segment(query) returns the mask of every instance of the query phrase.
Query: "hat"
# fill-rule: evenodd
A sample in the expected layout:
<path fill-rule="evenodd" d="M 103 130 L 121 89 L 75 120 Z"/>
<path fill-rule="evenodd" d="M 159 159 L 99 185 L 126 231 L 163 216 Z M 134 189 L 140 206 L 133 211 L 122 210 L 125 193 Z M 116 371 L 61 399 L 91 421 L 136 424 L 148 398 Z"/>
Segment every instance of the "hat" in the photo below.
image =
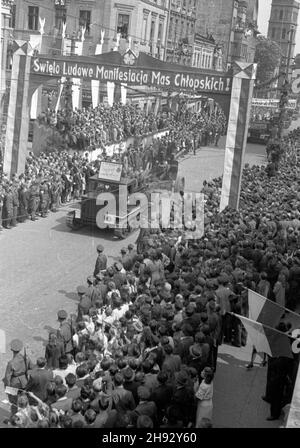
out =
<path fill-rule="evenodd" d="M 59 310 L 57 314 L 58 318 L 59 319 L 66 319 L 68 315 L 66 311 L 64 310 L 60 310 L 60 312 Z"/>
<path fill-rule="evenodd" d="M 97 251 L 99 252 L 103 252 L 104 251 L 104 247 L 100 244 L 98 245 L 97 246 Z"/>
<path fill-rule="evenodd" d="M 10 347 L 12 351 L 17 352 L 21 351 L 23 347 L 23 345 L 22 341 L 18 339 L 15 339 L 11 341 Z"/>
<path fill-rule="evenodd" d="M 193 345 L 189 347 L 190 354 L 194 357 L 200 357 L 202 354 L 201 348 L 197 345 Z"/>
<path fill-rule="evenodd" d="M 87 278 L 87 282 L 92 284 L 93 283 L 95 279 L 94 276 L 90 276 L 88 277 Z"/>
<path fill-rule="evenodd" d="M 81 295 L 82 293 L 82 295 L 87 293 L 87 289 L 86 286 L 82 285 L 81 285 L 77 287 L 77 293 Z"/>
<path fill-rule="evenodd" d="M 126 253 L 127 251 L 128 250 L 124 247 L 121 249 L 121 253 Z"/>

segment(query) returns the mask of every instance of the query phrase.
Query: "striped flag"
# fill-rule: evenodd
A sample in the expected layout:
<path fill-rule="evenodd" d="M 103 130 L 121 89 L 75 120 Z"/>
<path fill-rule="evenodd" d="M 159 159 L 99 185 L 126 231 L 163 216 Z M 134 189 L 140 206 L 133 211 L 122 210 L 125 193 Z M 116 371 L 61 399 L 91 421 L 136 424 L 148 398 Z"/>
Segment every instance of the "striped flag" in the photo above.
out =
<path fill-rule="evenodd" d="M 266 353 L 271 357 L 282 357 L 293 358 L 293 354 L 291 346 L 292 342 L 295 338 L 292 338 L 286 334 L 255 321 L 249 319 L 239 315 L 233 314 L 240 319 L 253 345 L 258 352 Z"/>
<path fill-rule="evenodd" d="M 250 319 L 274 328 L 278 325 L 280 321 L 289 322 L 291 323 L 293 329 L 300 328 L 300 315 L 279 305 L 275 302 L 269 300 L 263 296 L 249 289 L 248 290 L 248 303 L 249 311 L 248 318 Z M 285 316 L 283 319 L 283 315 Z"/>
<path fill-rule="evenodd" d="M 257 64 L 235 61 L 233 67 L 234 73 L 231 97 L 230 111 L 229 115 L 225 153 L 224 164 L 222 189 L 220 205 L 220 212 L 228 206 L 234 209 L 238 209 L 243 165 L 243 161 L 246 144 L 250 114 L 253 91 L 256 74 Z"/>

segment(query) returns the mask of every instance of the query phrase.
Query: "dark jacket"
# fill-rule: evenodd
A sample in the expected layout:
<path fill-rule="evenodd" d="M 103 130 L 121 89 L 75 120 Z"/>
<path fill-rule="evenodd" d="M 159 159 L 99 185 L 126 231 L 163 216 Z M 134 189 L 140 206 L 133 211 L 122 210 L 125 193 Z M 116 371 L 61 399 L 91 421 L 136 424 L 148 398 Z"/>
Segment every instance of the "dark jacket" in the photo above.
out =
<path fill-rule="evenodd" d="M 25 389 L 31 392 L 39 398 L 44 401 L 47 397 L 47 386 L 53 379 L 53 372 L 49 370 L 42 368 L 36 368 L 30 372 L 30 375 L 28 383 Z"/>

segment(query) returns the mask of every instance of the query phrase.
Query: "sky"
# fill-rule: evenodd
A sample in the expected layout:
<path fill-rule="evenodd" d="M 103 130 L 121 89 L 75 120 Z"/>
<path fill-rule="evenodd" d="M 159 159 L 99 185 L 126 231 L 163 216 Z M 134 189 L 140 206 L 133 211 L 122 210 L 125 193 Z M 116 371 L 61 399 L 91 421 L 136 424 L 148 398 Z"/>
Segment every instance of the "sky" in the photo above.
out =
<path fill-rule="evenodd" d="M 259 0 L 259 7 L 258 24 L 258 28 L 260 32 L 264 35 L 267 35 L 268 25 L 270 16 L 272 0 Z M 300 53 L 300 13 L 299 11 L 298 21 L 298 25 L 296 39 L 296 44 L 295 55 L 299 53 Z"/>

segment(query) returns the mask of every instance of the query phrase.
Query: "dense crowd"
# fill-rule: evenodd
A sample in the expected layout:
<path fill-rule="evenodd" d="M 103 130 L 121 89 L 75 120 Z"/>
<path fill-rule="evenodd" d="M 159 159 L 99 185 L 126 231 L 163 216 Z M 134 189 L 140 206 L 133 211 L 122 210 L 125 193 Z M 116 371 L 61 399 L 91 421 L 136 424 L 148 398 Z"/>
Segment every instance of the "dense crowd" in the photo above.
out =
<path fill-rule="evenodd" d="M 181 109 L 176 114 L 163 112 L 147 114 L 136 105 L 123 105 L 115 103 L 113 107 L 108 107 L 102 104 L 95 108 L 91 107 L 73 111 L 62 110 L 57 113 L 50 109 L 39 116 L 39 120 L 40 124 L 45 124 L 56 129 L 68 146 L 80 150 L 93 149 L 119 143 L 131 137 L 137 139 L 142 136 L 162 130 L 167 129 L 177 129 L 178 121 L 185 121 L 191 114 Z M 193 118 L 194 123 L 202 134 L 204 142 L 211 136 L 224 132 L 226 125 L 226 119 L 222 111 L 217 107 L 213 111 L 206 105 L 199 114 L 193 114 Z"/>
<path fill-rule="evenodd" d="M 123 164 L 123 177 L 135 178 L 139 186 L 145 183 L 151 174 L 158 174 L 162 178 L 167 176 L 174 157 L 182 152 L 194 151 L 202 145 L 217 144 L 220 137 L 225 132 L 226 120 L 222 110 L 216 110 L 211 116 L 207 111 L 196 113 L 187 111 L 179 116 L 170 115 L 168 121 L 168 130 L 165 136 L 153 139 L 152 143 L 146 146 L 137 142 L 122 150 L 118 148 L 112 155 L 108 154 L 104 145 L 101 154 L 93 161 L 89 161 L 89 154 L 78 151 L 71 155 L 66 151 L 56 151 L 49 153 L 42 153 L 36 156 L 31 152 L 27 158 L 24 173 L 18 176 L 14 175 L 11 180 L 3 172 L 0 179 L 0 231 L 4 227 L 8 229 L 29 218 L 33 220 L 40 216 L 45 218 L 50 210 L 55 212 L 60 205 L 80 198 L 86 192 L 89 179 L 99 171 L 101 161 L 116 162 Z M 105 117 L 111 112 L 110 122 L 114 116 L 121 117 L 128 113 L 133 120 L 136 116 L 134 112 L 139 113 L 138 109 L 127 106 L 115 106 L 111 109 L 103 108 Z M 62 123 L 63 119 L 58 116 L 58 123 Z M 79 116 L 85 117 L 83 111 Z M 145 120 L 152 119 L 145 116 Z M 137 132 L 133 128 L 131 132 Z M 118 129 L 122 128 L 118 125 Z"/>
<path fill-rule="evenodd" d="M 109 428 L 124 427 L 153 428 L 211 427 L 213 407 L 213 380 L 217 370 L 218 347 L 224 342 L 240 347 L 246 345 L 246 334 L 239 319 L 230 313 L 247 315 L 247 287 L 282 305 L 295 310 L 300 303 L 300 274 L 299 165 L 295 163 L 294 152 L 299 152 L 300 129 L 296 129 L 281 143 L 281 148 L 291 148 L 285 153 L 280 155 L 275 176 L 270 176 L 266 167 L 245 166 L 242 184 L 240 211 L 227 209 L 220 214 L 218 208 L 221 186 L 221 177 L 203 184 L 205 199 L 205 236 L 199 240 L 185 240 L 184 234 L 178 230 L 141 230 L 136 249 L 132 244 L 121 250 L 120 258 L 109 266 L 105 250 L 100 244 L 97 248 L 98 254 L 95 267 L 85 284 L 77 288 L 78 306 L 76 315 L 69 315 L 63 310 L 58 311 L 59 329 L 50 333 L 44 356 L 37 359 L 36 366 L 22 354 L 22 341 L 14 340 L 11 345 L 14 355 L 6 370 L 5 385 L 21 389 L 18 396 L 8 395 L 14 409 L 10 424 L 16 427 L 82 427 Z M 269 358 L 265 401 L 270 403 L 271 419 L 278 419 L 283 406 L 291 400 L 291 392 L 298 365 L 298 358 Z M 283 322 L 279 325 L 281 331 L 289 331 Z"/>

